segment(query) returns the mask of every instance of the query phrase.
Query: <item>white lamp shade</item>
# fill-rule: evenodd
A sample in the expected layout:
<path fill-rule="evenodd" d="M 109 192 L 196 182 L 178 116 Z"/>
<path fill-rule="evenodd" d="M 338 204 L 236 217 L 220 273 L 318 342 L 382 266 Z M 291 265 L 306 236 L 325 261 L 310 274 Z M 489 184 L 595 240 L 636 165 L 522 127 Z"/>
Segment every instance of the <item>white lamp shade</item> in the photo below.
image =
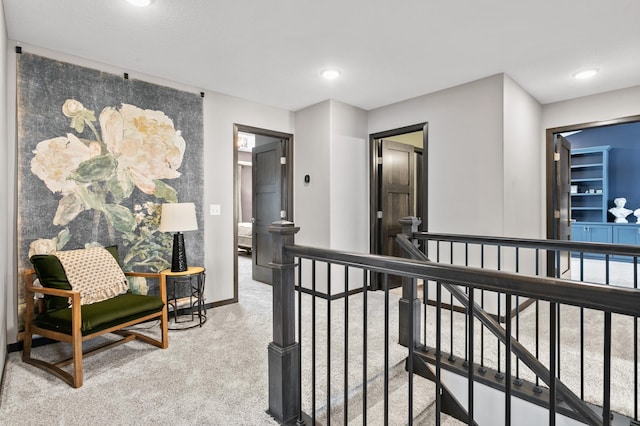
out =
<path fill-rule="evenodd" d="M 198 229 L 194 203 L 166 203 L 162 205 L 160 227 L 160 231 L 165 232 L 179 232 L 196 230 Z"/>

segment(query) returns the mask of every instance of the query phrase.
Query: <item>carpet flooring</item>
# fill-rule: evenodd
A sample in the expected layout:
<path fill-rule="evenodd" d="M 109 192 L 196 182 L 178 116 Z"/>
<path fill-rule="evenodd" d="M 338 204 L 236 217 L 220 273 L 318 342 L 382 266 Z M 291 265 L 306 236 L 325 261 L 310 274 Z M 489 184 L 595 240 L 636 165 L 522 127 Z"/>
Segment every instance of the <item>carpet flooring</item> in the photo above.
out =
<path fill-rule="evenodd" d="M 79 424 L 140 425 L 172 423 L 178 425 L 268 425 L 277 423 L 265 412 L 268 405 L 267 346 L 271 340 L 271 287 L 264 284 L 252 281 L 247 273 L 250 259 L 240 256 L 239 303 L 208 310 L 206 323 L 202 327 L 169 332 L 169 349 L 163 350 L 135 341 L 84 359 L 84 385 L 76 390 L 55 377 L 21 361 L 19 352 L 8 354 L 0 402 L 0 425 L 75 425 Z M 332 328 L 326 326 L 326 301 L 316 300 L 316 413 L 326 411 L 327 389 L 330 388 L 331 406 L 340 395 L 345 376 L 343 343 L 345 332 L 349 334 L 349 368 L 346 372 L 350 389 L 362 384 L 362 295 L 350 297 L 349 310 L 352 319 L 347 330 L 344 326 L 344 304 L 333 302 L 332 307 Z M 380 376 L 384 363 L 384 337 L 382 331 L 384 315 L 384 294 L 376 291 L 368 296 L 368 377 Z M 306 295 L 303 299 L 303 385 L 302 400 L 305 411 L 312 411 L 311 372 L 311 297 Z M 397 344 L 397 296 L 390 295 L 389 365 L 395 365 L 406 356 L 406 350 Z M 61 358 L 69 353 L 69 345 L 53 344 L 33 349 L 33 356 L 49 359 Z M 331 366 L 328 372 L 326 348 L 328 339 L 332 342 Z M 153 334 L 159 334 L 158 323 L 149 323 L 144 331 Z"/>

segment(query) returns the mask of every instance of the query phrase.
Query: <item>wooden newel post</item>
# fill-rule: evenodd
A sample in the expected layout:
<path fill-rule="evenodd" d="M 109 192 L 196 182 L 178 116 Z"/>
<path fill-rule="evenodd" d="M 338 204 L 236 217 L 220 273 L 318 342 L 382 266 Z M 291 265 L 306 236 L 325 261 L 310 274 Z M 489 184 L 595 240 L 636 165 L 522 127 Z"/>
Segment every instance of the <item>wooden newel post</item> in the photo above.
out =
<path fill-rule="evenodd" d="M 273 223 L 269 230 L 272 238 L 273 250 L 272 274 L 273 314 L 273 340 L 268 346 L 269 400 L 268 412 L 279 422 L 283 424 L 295 419 L 299 413 L 300 401 L 299 382 L 300 378 L 299 361 L 299 344 L 295 340 L 295 266 L 293 256 L 285 255 L 283 247 L 287 245 L 293 245 L 295 234 L 300 230 L 292 222 L 284 221 L 278 221 Z"/>
<path fill-rule="evenodd" d="M 409 278 L 403 277 L 402 292 L 402 297 L 399 301 L 399 344 L 409 348 L 409 338 L 412 334 L 414 347 L 420 340 L 420 336 L 421 326 L 420 322 L 421 314 L 421 304 L 417 294 L 417 280 Z M 414 232 L 418 232 L 418 227 L 421 223 L 421 220 L 415 217 L 404 217 L 399 221 L 402 226 L 402 233 L 406 235 L 411 240 Z"/>

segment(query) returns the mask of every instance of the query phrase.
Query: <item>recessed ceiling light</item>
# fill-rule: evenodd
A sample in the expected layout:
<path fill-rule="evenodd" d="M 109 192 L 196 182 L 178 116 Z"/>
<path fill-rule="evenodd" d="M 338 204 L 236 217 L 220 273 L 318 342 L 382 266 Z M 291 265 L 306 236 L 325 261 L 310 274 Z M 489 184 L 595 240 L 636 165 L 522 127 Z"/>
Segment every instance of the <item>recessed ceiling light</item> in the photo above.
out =
<path fill-rule="evenodd" d="M 126 1 L 132 5 L 139 7 L 145 7 L 150 5 L 153 1 L 154 0 L 128 0 Z"/>
<path fill-rule="evenodd" d="M 593 69 L 587 69 L 580 71 L 577 72 L 573 74 L 573 77 L 577 79 L 588 79 L 594 77 L 599 71 L 599 69 L 595 68 L 591 68 Z"/>
<path fill-rule="evenodd" d="M 339 70 L 332 68 L 330 69 L 326 69 L 321 71 L 321 76 L 326 79 L 329 80 L 333 80 L 339 77 L 340 77 L 341 73 Z"/>

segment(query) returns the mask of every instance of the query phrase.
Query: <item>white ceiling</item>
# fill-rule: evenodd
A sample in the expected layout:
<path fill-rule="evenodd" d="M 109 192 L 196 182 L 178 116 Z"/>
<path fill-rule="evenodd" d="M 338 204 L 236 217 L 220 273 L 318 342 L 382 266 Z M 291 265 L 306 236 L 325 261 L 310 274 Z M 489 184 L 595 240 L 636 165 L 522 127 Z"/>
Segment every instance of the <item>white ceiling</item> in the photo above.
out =
<path fill-rule="evenodd" d="M 211 0 L 157 0 L 148 8 L 136 8 L 120 0 L 3 0 L 9 39 L 22 43 L 43 47 L 204 89 L 219 92 L 294 111 L 330 98 L 367 110 L 504 72 L 543 104 L 640 84 L 640 0 L 627 0 Z M 590 81 L 575 81 L 570 74 L 587 67 L 597 67 L 602 71 Z M 329 65 L 339 67 L 344 74 L 336 81 L 323 81 L 318 72 Z"/>

